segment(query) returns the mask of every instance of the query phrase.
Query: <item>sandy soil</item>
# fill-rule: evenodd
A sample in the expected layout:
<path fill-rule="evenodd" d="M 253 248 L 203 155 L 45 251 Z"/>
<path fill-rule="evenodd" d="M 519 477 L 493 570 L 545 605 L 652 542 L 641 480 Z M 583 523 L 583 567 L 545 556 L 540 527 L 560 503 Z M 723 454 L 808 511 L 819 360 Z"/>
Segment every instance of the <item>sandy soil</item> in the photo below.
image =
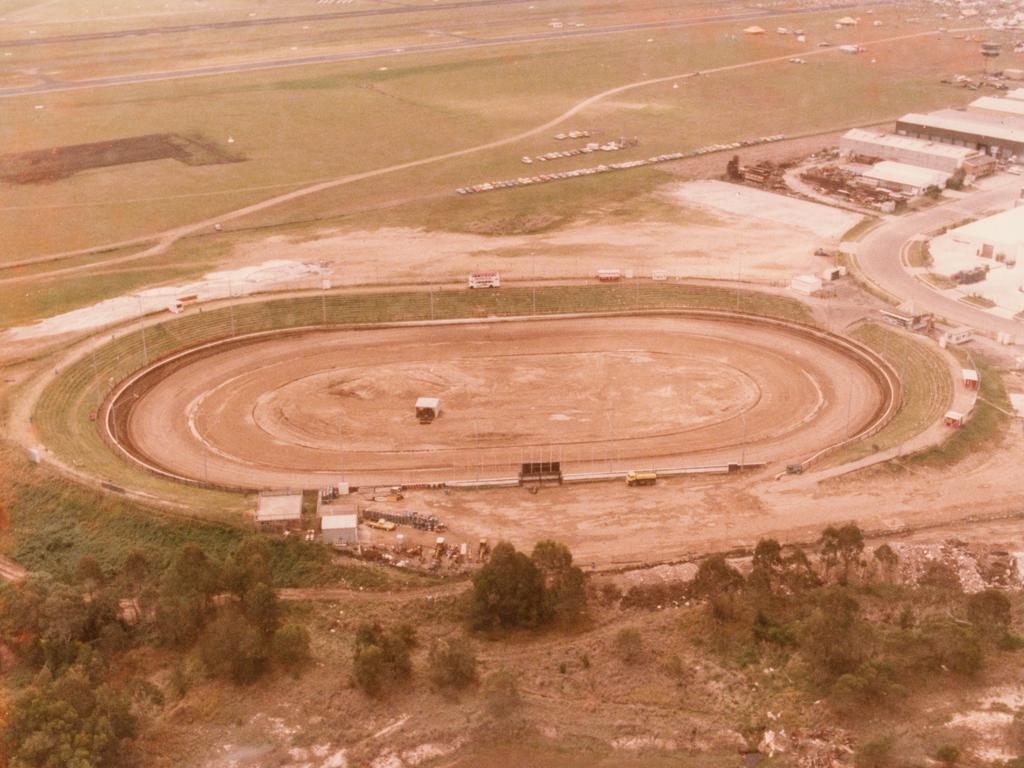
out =
<path fill-rule="evenodd" d="M 693 218 L 691 222 L 644 221 L 603 223 L 597 220 L 578 223 L 553 232 L 528 235 L 494 236 L 393 227 L 370 230 L 324 230 L 314 239 L 295 241 L 281 235 L 238 246 L 230 258 L 230 264 L 251 264 L 282 257 L 329 267 L 334 285 L 388 282 L 437 282 L 443 280 L 462 280 L 473 270 L 499 270 L 505 279 L 531 279 L 535 277 L 592 277 L 600 268 L 618 268 L 647 276 L 656 268 L 678 277 L 735 278 L 785 282 L 793 276 L 819 268 L 812 253 L 823 241 L 836 238 L 856 222 L 857 216 L 743 187 L 720 184 L 745 202 L 743 210 L 736 210 L 729 196 L 690 195 L 691 185 L 668 185 L 659 196 L 680 206 L 680 216 Z M 827 216 L 815 210 L 790 210 L 794 205 L 824 209 Z M 694 213 L 691 202 L 699 203 L 702 211 Z M 701 185 L 717 185 L 721 182 L 696 182 Z M 818 222 L 810 228 L 805 223 L 809 219 Z"/>
<path fill-rule="evenodd" d="M 796 459 L 861 430 L 876 418 L 885 398 L 863 363 L 817 340 L 779 327 L 679 317 L 637 317 L 427 326 L 354 332 L 332 331 L 283 336 L 225 348 L 159 372 L 163 378 L 128 404 L 128 430 L 138 454 L 178 474 L 246 487 L 315 487 L 343 477 L 352 484 L 437 481 L 515 476 L 520 461 L 561 460 L 567 472 L 623 471 L 636 465 L 663 468 Z M 442 417 L 428 426 L 415 422 L 413 405 L 420 395 L 441 398 Z"/>

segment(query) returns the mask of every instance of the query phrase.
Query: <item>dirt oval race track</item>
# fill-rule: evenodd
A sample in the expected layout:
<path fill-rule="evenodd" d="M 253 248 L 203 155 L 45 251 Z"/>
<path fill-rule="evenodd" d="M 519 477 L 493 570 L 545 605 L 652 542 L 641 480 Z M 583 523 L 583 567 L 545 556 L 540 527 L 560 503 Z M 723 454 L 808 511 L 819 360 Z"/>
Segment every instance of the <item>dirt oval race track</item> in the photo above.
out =
<path fill-rule="evenodd" d="M 515 476 L 521 461 L 561 460 L 564 472 L 598 472 L 800 460 L 842 440 L 869 431 L 890 417 L 898 386 L 884 364 L 852 342 L 796 325 L 695 312 L 674 314 L 412 325 L 371 329 L 322 329 L 250 337 L 204 346 L 153 365 L 123 384 L 108 402 L 101 421 L 118 450 L 152 470 L 195 481 L 240 488 L 316 488 L 343 479 L 353 484 L 419 483 Z M 441 416 L 429 425 L 416 422 L 413 403 L 422 396 L 441 398 Z"/>

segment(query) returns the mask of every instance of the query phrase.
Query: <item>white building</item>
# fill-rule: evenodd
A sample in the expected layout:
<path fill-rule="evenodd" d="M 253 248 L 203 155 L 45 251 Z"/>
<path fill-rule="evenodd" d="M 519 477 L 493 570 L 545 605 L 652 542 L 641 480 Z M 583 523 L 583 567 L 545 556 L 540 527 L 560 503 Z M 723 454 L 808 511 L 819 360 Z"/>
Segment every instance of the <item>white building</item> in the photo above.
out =
<path fill-rule="evenodd" d="M 1001 98 L 986 96 L 975 100 L 968 105 L 967 109 L 969 113 L 989 115 L 1000 117 L 1011 117 L 1024 118 L 1024 100 L 1012 98 Z"/>
<path fill-rule="evenodd" d="M 336 515 L 326 515 L 321 518 L 322 539 L 324 543 L 333 546 L 352 546 L 358 543 L 358 520 L 356 514 L 340 514 Z"/>
<path fill-rule="evenodd" d="M 944 188 L 951 174 L 933 169 L 887 160 L 877 164 L 862 174 L 863 179 L 868 183 L 880 187 L 897 191 L 910 195 L 920 195 L 930 187 Z"/>
<path fill-rule="evenodd" d="M 1000 117 L 994 115 L 951 110 L 940 110 L 929 114 L 911 113 L 903 116 L 897 121 L 896 134 L 903 135 L 972 148 L 1002 159 L 1024 156 L 1024 119 L 1011 116 Z"/>
<path fill-rule="evenodd" d="M 1005 98 L 1024 102 L 1024 88 L 1018 88 L 1010 90 L 1004 94 Z"/>
<path fill-rule="evenodd" d="M 978 256 L 983 255 L 995 259 L 999 253 L 1019 263 L 1024 259 L 1024 206 L 1019 206 L 998 214 L 961 226 L 947 233 L 954 243 L 970 245 Z"/>
<path fill-rule="evenodd" d="M 869 158 L 873 160 L 891 160 L 903 163 L 946 172 L 951 174 L 964 166 L 964 162 L 981 154 L 975 149 L 892 134 L 884 134 L 862 129 L 852 129 L 841 137 L 839 146 L 841 153 L 853 159 L 859 158 Z"/>

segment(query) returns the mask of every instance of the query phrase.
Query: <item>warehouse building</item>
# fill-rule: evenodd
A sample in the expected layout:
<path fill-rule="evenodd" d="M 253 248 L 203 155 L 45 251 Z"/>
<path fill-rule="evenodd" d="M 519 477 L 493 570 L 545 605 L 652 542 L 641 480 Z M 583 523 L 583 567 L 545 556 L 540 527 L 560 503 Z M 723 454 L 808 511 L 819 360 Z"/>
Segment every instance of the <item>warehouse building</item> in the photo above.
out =
<path fill-rule="evenodd" d="M 1019 88 L 1008 91 L 1005 95 L 1006 98 L 1014 100 L 1024 101 L 1024 88 Z"/>
<path fill-rule="evenodd" d="M 1024 206 L 1019 206 L 997 214 L 965 225 L 950 231 L 947 236 L 954 242 L 971 246 L 975 251 L 976 255 L 996 259 L 1001 253 L 1007 261 L 1021 262 L 1024 258 Z"/>
<path fill-rule="evenodd" d="M 931 187 L 944 188 L 951 174 L 933 169 L 887 160 L 877 164 L 862 174 L 862 178 L 866 183 L 912 196 L 920 195 Z"/>
<path fill-rule="evenodd" d="M 985 96 L 970 103 L 967 108 L 968 112 L 999 117 L 1011 117 L 1024 118 L 1024 101 L 1016 99 L 1000 98 Z"/>
<path fill-rule="evenodd" d="M 975 149 L 1001 159 L 1024 158 L 1024 119 L 1009 117 L 1001 118 L 989 115 L 952 110 L 942 110 L 928 114 L 910 113 L 897 120 L 896 134 Z"/>
<path fill-rule="evenodd" d="M 976 171 L 989 166 L 993 163 L 976 149 L 892 134 L 883 134 L 861 129 L 852 129 L 840 138 L 840 152 L 855 161 L 867 161 L 890 160 L 952 174 L 962 168 L 973 176 L 982 175 Z"/>

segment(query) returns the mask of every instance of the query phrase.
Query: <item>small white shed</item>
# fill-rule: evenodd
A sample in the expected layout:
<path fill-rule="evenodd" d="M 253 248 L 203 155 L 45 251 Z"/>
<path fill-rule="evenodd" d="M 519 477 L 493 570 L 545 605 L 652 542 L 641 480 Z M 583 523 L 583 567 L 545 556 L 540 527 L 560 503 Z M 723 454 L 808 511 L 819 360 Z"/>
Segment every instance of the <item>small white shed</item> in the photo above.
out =
<path fill-rule="evenodd" d="M 790 288 L 796 292 L 805 295 L 810 295 L 822 289 L 823 285 L 821 278 L 811 275 L 801 275 L 792 279 L 790 283 Z"/>
<path fill-rule="evenodd" d="M 358 520 L 356 514 L 340 514 L 336 515 L 326 515 L 321 518 L 322 539 L 324 543 L 333 546 L 355 546 L 358 542 Z"/>

